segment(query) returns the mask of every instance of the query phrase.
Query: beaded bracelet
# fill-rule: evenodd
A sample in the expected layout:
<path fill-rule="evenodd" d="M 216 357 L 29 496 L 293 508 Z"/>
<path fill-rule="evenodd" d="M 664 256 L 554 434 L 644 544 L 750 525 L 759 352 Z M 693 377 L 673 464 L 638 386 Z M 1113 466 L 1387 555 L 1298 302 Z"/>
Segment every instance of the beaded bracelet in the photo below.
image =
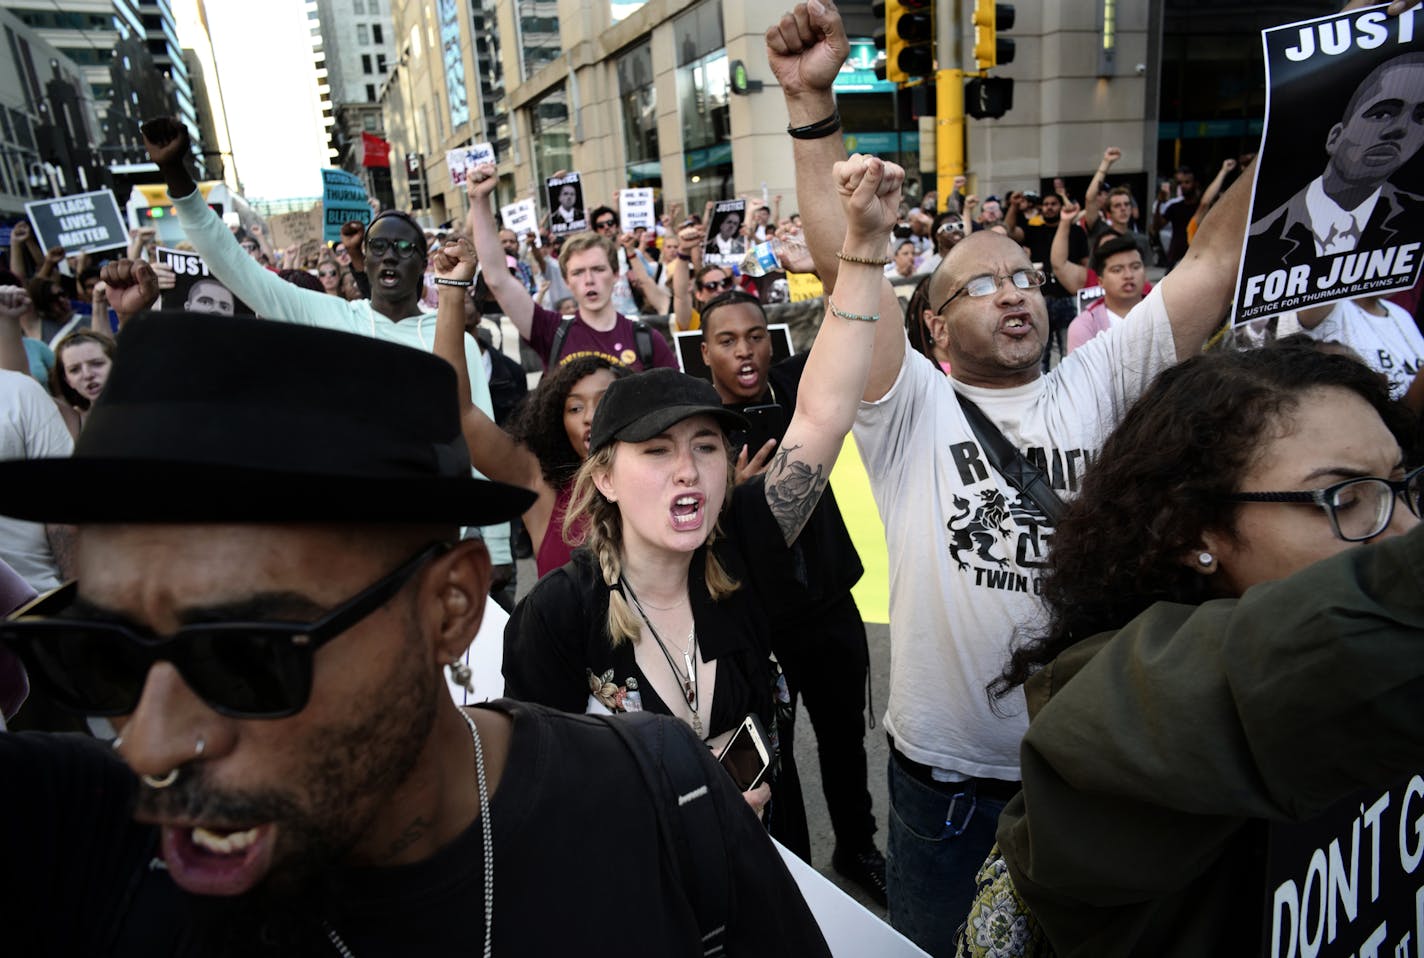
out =
<path fill-rule="evenodd" d="M 875 259 L 853 256 L 840 251 L 836 255 L 841 261 L 870 266 L 884 266 L 889 264 L 891 260 L 887 258 Z"/>
<path fill-rule="evenodd" d="M 837 108 L 830 116 L 816 122 L 799 127 L 792 127 L 788 124 L 787 133 L 794 138 L 808 140 L 822 138 L 832 135 L 841 128 L 841 118 Z"/>
<path fill-rule="evenodd" d="M 826 302 L 831 313 L 840 318 L 848 320 L 872 323 L 878 322 L 880 318 L 879 314 L 875 314 L 865 315 L 844 311 L 838 308 L 832 300 L 828 297 Z"/>
<path fill-rule="evenodd" d="M 438 277 L 436 277 L 433 282 L 438 285 L 457 287 L 469 287 L 473 285 L 473 280 L 460 280 Z"/>

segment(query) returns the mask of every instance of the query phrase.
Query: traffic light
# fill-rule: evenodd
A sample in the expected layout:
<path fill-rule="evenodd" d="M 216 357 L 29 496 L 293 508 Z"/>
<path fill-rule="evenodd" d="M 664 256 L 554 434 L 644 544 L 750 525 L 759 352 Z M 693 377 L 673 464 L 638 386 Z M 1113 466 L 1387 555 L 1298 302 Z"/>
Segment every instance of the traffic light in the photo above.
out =
<path fill-rule="evenodd" d="M 883 15 L 883 29 L 875 31 L 876 46 L 886 49 L 885 78 L 901 85 L 914 78 L 931 76 L 934 72 L 934 55 L 933 0 L 877 0 L 872 5 L 872 12 Z"/>
<path fill-rule="evenodd" d="M 975 77 L 965 85 L 964 96 L 964 109 L 968 115 L 977 119 L 999 119 L 1013 107 L 1013 79 L 1001 77 Z"/>
<path fill-rule="evenodd" d="M 1015 21 L 1015 9 L 1012 4 L 996 3 L 991 0 L 975 0 L 973 19 L 975 30 L 974 56 L 978 70 L 987 70 L 1013 61 L 1015 53 L 1014 39 L 998 37 L 998 31 L 1012 29 Z"/>

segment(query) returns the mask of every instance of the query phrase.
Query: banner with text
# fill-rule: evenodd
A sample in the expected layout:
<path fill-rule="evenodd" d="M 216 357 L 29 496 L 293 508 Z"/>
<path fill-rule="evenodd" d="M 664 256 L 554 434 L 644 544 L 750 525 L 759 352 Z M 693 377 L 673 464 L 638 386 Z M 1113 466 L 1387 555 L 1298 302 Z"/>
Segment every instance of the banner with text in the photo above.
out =
<path fill-rule="evenodd" d="M 623 233 L 630 233 L 636 228 L 654 229 L 656 222 L 654 203 L 654 190 L 650 188 L 625 188 L 619 192 L 620 228 Z"/>
<path fill-rule="evenodd" d="M 1268 837 L 1262 955 L 1272 958 L 1379 958 L 1416 954 L 1424 941 L 1424 813 L 1424 777 L 1416 775 L 1386 791 L 1364 792 L 1341 802 L 1318 818 L 1304 824 L 1271 824 Z"/>
<path fill-rule="evenodd" d="M 496 160 L 492 145 L 488 143 L 479 143 L 448 151 L 445 157 L 453 186 L 461 187 L 465 185 L 468 173 L 474 166 L 484 163 L 494 164 Z"/>
<path fill-rule="evenodd" d="M 1263 316 L 1409 288 L 1419 279 L 1424 228 L 1424 161 L 1419 156 L 1424 134 L 1414 110 L 1424 86 L 1424 31 L 1415 30 L 1417 9 L 1389 18 L 1382 7 L 1293 23 L 1263 31 L 1267 80 L 1265 134 L 1257 160 L 1249 228 L 1237 282 L 1234 321 L 1239 324 Z"/>
<path fill-rule="evenodd" d="M 322 238 L 324 242 L 340 241 L 340 229 L 346 222 L 357 221 L 368 226 L 373 216 L 365 186 L 360 178 L 344 170 L 323 167 L 321 171 L 323 186 L 323 229 Z"/>
<path fill-rule="evenodd" d="M 42 249 L 59 246 L 71 254 L 126 247 L 128 240 L 126 227 L 114 196 L 108 189 L 53 199 L 25 203 L 26 212 Z"/>
<path fill-rule="evenodd" d="M 580 232 L 588 228 L 586 220 L 580 173 L 574 172 L 561 177 L 551 177 L 546 180 L 548 207 L 550 211 L 549 230 L 552 235 L 557 236 Z"/>
<path fill-rule="evenodd" d="M 234 295 L 228 287 L 212 276 L 201 256 L 194 252 L 162 247 L 156 247 L 158 262 L 171 268 L 175 275 L 175 287 L 161 292 L 160 302 L 162 309 L 229 316 L 254 316 L 254 311 Z"/>
<path fill-rule="evenodd" d="M 528 235 L 533 235 L 535 246 L 542 246 L 539 238 L 537 210 L 533 199 L 525 198 L 501 207 L 501 215 L 504 227 L 514 232 L 521 240 Z"/>

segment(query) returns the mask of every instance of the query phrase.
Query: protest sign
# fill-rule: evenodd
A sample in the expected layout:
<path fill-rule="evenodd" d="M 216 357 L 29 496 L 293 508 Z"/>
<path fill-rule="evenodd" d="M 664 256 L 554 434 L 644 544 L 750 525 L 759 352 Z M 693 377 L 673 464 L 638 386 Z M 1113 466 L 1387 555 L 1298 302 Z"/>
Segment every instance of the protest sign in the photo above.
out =
<path fill-rule="evenodd" d="M 326 242 L 339 241 L 341 226 L 353 220 L 368 225 L 373 216 L 366 190 L 359 177 L 340 169 L 323 168 L 321 172 L 323 184 L 323 226 L 322 239 Z"/>
<path fill-rule="evenodd" d="M 1424 34 L 1414 31 L 1414 11 L 1394 18 L 1377 9 L 1293 23 L 1263 31 L 1268 87 L 1264 137 L 1257 161 L 1249 230 L 1237 282 L 1234 322 L 1412 287 L 1419 278 L 1424 217 L 1424 162 L 1418 156 L 1424 133 L 1412 112 L 1424 83 Z"/>
<path fill-rule="evenodd" d="M 113 194 L 108 189 L 47 200 L 32 201 L 25 204 L 26 213 L 43 250 L 60 245 L 68 254 L 127 247 L 128 240 L 126 227 Z"/>
<path fill-rule="evenodd" d="M 547 197 L 550 213 L 550 233 L 556 236 L 579 232 L 587 229 L 580 173 L 574 172 L 561 177 L 551 177 L 546 180 Z"/>
<path fill-rule="evenodd" d="M 736 265 L 745 254 L 747 249 L 745 240 L 740 231 L 746 216 L 746 201 L 741 199 L 719 201 L 714 205 L 704 256 L 704 263 L 732 266 Z"/>
<path fill-rule="evenodd" d="M 656 222 L 654 204 L 654 190 L 650 188 L 628 188 L 619 191 L 619 206 L 620 230 L 625 233 L 630 233 L 636 228 L 654 229 Z"/>
<path fill-rule="evenodd" d="M 521 239 L 532 233 L 536 247 L 542 245 L 539 238 L 537 211 L 533 200 L 526 198 L 501 207 L 501 216 L 505 228 L 511 230 Z"/>
<path fill-rule="evenodd" d="M 156 247 L 158 262 L 171 268 L 175 275 L 175 287 L 161 292 L 162 309 L 232 316 L 254 316 L 254 311 L 239 299 L 223 284 L 212 276 L 201 256 L 194 252 L 162 247 Z"/>
<path fill-rule="evenodd" d="M 267 223 L 270 230 L 273 245 L 279 249 L 294 245 L 299 245 L 311 240 L 321 241 L 323 234 L 322 211 L 319 206 L 313 209 L 276 214 L 269 217 Z"/>
<path fill-rule="evenodd" d="M 1318 818 L 1303 824 L 1271 824 L 1268 836 L 1262 946 L 1258 952 L 1268 958 L 1336 958 L 1414 954 L 1424 938 L 1424 847 L 1424 778 L 1417 774 L 1387 790 L 1361 793 L 1341 802 Z"/>
<path fill-rule="evenodd" d="M 474 166 L 484 163 L 494 164 L 496 160 L 491 143 L 478 143 L 446 152 L 446 161 L 453 186 L 461 187 L 465 185 L 468 173 Z"/>

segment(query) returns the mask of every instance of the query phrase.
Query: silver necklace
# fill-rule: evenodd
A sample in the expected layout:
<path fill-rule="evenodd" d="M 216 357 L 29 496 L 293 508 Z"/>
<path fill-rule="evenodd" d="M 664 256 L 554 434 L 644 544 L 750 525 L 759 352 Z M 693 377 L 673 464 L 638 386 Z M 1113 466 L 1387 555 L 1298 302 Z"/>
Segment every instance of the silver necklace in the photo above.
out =
<path fill-rule="evenodd" d="M 621 583 L 650 632 L 682 688 L 686 701 L 691 713 L 693 729 L 699 738 L 703 737 L 703 728 L 699 713 L 698 682 L 696 664 L 697 652 L 695 620 L 687 638 L 687 647 L 678 649 L 682 656 L 686 671 L 679 670 L 666 644 L 653 625 L 626 579 L 622 579 Z"/>
<path fill-rule="evenodd" d="M 481 740 L 475 723 L 465 710 L 461 709 L 460 714 L 469 727 L 474 742 L 484 860 L 484 907 L 485 919 L 484 958 L 492 958 L 492 932 L 494 868 L 492 830 L 485 764 Z M 354 953 L 330 924 L 324 921 L 323 925 L 330 943 L 343 958 L 355 958 Z"/>

